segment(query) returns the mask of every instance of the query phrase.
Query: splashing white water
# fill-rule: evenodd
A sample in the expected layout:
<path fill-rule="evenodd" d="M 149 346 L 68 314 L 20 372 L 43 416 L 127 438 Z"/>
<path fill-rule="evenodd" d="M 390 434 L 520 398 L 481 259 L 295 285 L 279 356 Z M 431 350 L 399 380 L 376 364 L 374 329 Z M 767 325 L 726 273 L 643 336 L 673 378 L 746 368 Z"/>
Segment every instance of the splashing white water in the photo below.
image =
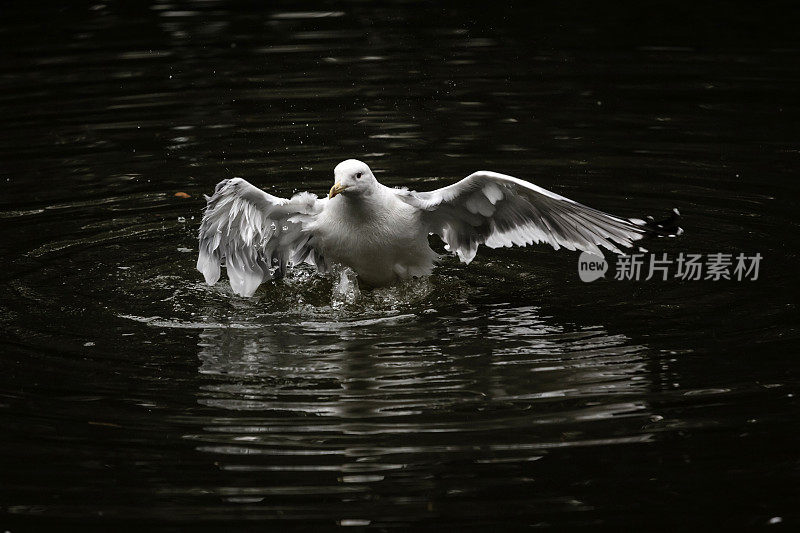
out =
<path fill-rule="evenodd" d="M 333 275 L 337 278 L 333 285 L 331 299 L 331 304 L 334 309 L 338 309 L 346 305 L 354 305 L 361 297 L 361 292 L 358 285 L 357 273 L 348 267 L 339 266 L 334 269 Z"/>

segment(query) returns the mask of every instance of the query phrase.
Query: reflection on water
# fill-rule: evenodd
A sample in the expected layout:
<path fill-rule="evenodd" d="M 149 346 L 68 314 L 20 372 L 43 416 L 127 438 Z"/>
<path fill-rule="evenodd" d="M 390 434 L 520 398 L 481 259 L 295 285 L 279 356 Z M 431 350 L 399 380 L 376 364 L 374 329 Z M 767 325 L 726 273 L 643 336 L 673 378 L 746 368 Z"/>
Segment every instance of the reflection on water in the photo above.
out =
<path fill-rule="evenodd" d="M 11 530 L 156 528 L 321 528 L 343 526 L 492 530 L 536 526 L 638 529 L 655 522 L 674 528 L 796 522 L 797 321 L 792 286 L 798 261 L 796 68 L 800 47 L 791 15 L 759 28 L 763 13 L 693 6 L 645 18 L 637 9 L 521 4 L 513 9 L 382 2 L 252 6 L 238 1 L 9 4 L 0 19 L 0 225 L 4 278 L 0 286 L 0 527 Z M 384 183 L 428 190 L 484 168 L 519 176 L 593 206 L 625 216 L 658 215 L 676 205 L 684 215 L 685 237 L 657 242 L 659 253 L 762 253 L 762 276 L 756 283 L 578 281 L 575 255 L 541 248 L 482 250 L 468 267 L 449 259 L 428 280 L 357 294 L 332 277 L 298 269 L 282 282 L 265 284 L 251 300 L 236 297 L 225 282 L 209 288 L 194 269 L 202 198 L 220 179 L 241 176 L 277 195 L 328 191 L 333 165 L 350 156 L 367 161 Z"/>
<path fill-rule="evenodd" d="M 211 455 L 222 470 L 243 473 L 269 472 L 269 477 L 252 477 L 259 482 L 220 494 L 231 501 L 259 502 L 306 475 L 314 475 L 315 485 L 305 489 L 312 494 L 345 494 L 354 501 L 365 502 L 393 491 L 393 487 L 414 482 L 416 498 L 432 508 L 438 505 L 438 492 L 475 493 L 492 483 L 491 464 L 510 469 L 521 466 L 531 479 L 508 480 L 509 486 L 535 497 L 525 485 L 539 475 L 535 463 L 559 448 L 645 443 L 651 440 L 646 348 L 631 343 L 624 335 L 611 335 L 598 326 L 569 330 L 541 317 L 539 308 L 502 306 L 479 310 L 467 307 L 454 316 L 403 314 L 366 320 L 341 318 L 251 328 L 207 328 L 199 335 L 199 372 L 211 378 L 198 392 L 198 404 L 215 408 L 219 413 L 187 436 L 201 453 Z M 445 489 L 454 481 L 424 481 L 426 469 L 440 461 L 462 464 L 450 474 L 460 488 Z M 337 518 L 379 519 L 374 510 L 362 509 L 359 515 L 346 514 Z M 389 496 L 386 504 L 408 506 L 407 497 Z"/>
<path fill-rule="evenodd" d="M 229 381 L 212 388 L 198 401 L 227 409 L 264 411 L 288 409 L 295 394 L 300 399 L 311 389 L 316 400 L 305 410 L 299 402 L 297 415 L 322 414 L 346 418 L 417 415 L 448 408 L 465 401 L 479 401 L 489 406 L 497 402 L 545 398 L 584 397 L 594 394 L 621 395 L 647 392 L 647 383 L 641 347 L 632 344 L 624 335 L 609 335 L 597 326 L 573 333 L 540 320 L 537 308 L 498 309 L 476 317 L 468 312 L 458 317 L 458 339 L 450 339 L 445 325 L 429 327 L 437 322 L 429 316 L 402 315 L 363 321 L 318 321 L 253 329 L 231 328 L 209 328 L 200 333 L 200 372 Z M 519 374 L 525 374 L 537 382 L 537 393 L 520 395 Z M 285 396 L 286 406 L 276 400 Z"/>

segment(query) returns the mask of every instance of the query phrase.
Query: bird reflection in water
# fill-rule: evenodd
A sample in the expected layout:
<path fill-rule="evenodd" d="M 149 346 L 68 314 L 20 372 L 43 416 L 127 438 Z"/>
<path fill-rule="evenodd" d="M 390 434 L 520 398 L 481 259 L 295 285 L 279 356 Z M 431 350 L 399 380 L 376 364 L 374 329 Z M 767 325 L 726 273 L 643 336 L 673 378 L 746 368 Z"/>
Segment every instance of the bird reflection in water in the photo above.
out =
<path fill-rule="evenodd" d="M 645 422 L 651 413 L 646 398 L 650 384 L 646 361 L 647 348 L 632 343 L 626 336 L 609 334 L 602 327 L 568 328 L 541 317 L 539 308 L 495 305 L 448 315 L 433 311 L 369 318 L 339 316 L 263 325 L 209 326 L 199 334 L 199 372 L 208 378 L 198 393 L 198 403 L 215 411 L 198 434 L 186 436 L 197 441 L 197 450 L 214 456 L 221 469 L 241 473 L 271 473 L 251 481 L 246 498 L 280 494 L 279 485 L 297 485 L 298 477 L 307 476 L 308 491 L 339 494 L 362 502 L 386 491 L 407 490 L 414 494 L 450 490 L 436 476 L 446 464 L 460 463 L 460 490 L 475 491 L 504 468 L 533 475 L 529 467 L 557 448 L 649 442 L 652 438 Z"/>

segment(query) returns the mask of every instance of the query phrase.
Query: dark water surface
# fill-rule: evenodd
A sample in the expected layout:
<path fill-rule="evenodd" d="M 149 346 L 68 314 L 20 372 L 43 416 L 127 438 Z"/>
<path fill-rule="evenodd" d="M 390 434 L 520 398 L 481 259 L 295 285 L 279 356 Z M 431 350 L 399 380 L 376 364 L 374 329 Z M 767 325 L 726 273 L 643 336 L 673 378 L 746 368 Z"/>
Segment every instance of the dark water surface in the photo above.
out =
<path fill-rule="evenodd" d="M 345 527 L 499 530 L 523 526 L 688 527 L 798 524 L 798 430 L 797 297 L 800 44 L 782 17 L 758 27 L 758 11 L 721 14 L 666 9 L 661 18 L 568 8 L 446 10 L 415 4 L 274 5 L 254 13 L 244 4 L 204 2 L 5 4 L 0 22 L 0 252 L 2 256 L 0 390 L 0 530 L 166 528 L 196 530 L 236 521 L 236 530 Z M 222 178 L 241 176 L 277 195 L 328 191 L 335 163 L 350 156 L 366 160 L 384 183 L 431 190 L 483 168 L 523 177 L 595 207 L 630 217 L 682 208 L 684 237 L 652 243 L 657 253 L 760 253 L 764 257 L 758 281 L 600 281 L 585 285 L 577 277 L 577 254 L 544 248 L 482 250 L 468 268 L 449 260 L 429 279 L 366 294 L 353 305 L 332 299 L 333 281 L 302 270 L 246 299 L 233 296 L 226 282 L 208 288 L 194 269 L 202 197 Z"/>

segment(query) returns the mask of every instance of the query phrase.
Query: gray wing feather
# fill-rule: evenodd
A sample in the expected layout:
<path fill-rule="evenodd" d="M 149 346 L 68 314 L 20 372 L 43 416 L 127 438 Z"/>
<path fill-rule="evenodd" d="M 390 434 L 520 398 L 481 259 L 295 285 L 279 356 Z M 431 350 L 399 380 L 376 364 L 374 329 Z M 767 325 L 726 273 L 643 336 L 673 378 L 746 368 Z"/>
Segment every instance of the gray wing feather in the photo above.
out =
<path fill-rule="evenodd" d="M 325 260 L 314 247 L 313 236 L 306 228 L 321 209 L 322 200 L 309 193 L 300 193 L 288 199 L 273 196 L 255 187 L 242 178 L 235 178 L 219 182 L 212 197 L 206 197 L 207 202 L 199 232 L 199 252 L 197 268 L 204 276 L 210 286 L 219 281 L 221 265 L 225 265 L 233 292 L 243 296 L 251 296 L 263 281 L 281 278 L 290 262 L 294 264 L 306 262 L 323 271 L 328 270 Z"/>
<path fill-rule="evenodd" d="M 646 220 L 621 218 L 586 206 L 528 182 L 511 176 L 488 171 L 479 171 L 450 186 L 429 192 L 398 191 L 400 198 L 423 211 L 423 219 L 431 233 L 435 233 L 467 264 L 473 259 L 480 244 L 495 248 L 516 245 L 524 246 L 535 243 L 548 243 L 556 249 L 582 250 L 601 255 L 600 247 L 622 254 L 620 247 L 630 248 L 647 234 L 660 232 Z"/>

